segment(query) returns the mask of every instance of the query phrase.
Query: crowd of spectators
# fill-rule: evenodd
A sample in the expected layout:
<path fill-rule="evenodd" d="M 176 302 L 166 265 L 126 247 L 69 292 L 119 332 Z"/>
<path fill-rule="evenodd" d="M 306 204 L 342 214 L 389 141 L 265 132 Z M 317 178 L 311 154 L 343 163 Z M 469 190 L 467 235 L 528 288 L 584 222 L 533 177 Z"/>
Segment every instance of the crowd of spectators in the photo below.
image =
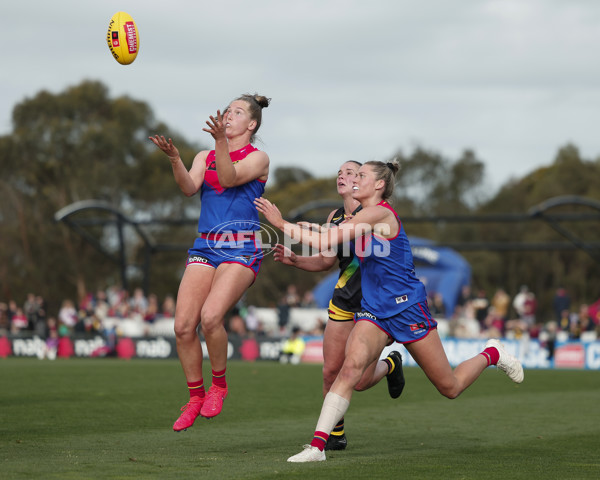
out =
<path fill-rule="evenodd" d="M 146 296 L 141 288 L 135 289 L 132 295 L 122 288 L 110 287 L 105 290 L 100 289 L 94 294 L 87 294 L 81 301 L 76 302 L 71 299 L 63 299 L 60 305 L 51 307 L 41 295 L 29 293 L 21 307 L 14 299 L 7 302 L 0 301 L 0 335 L 10 334 L 14 336 L 25 335 L 37 335 L 44 338 L 77 334 L 104 334 L 107 327 L 106 320 L 111 318 L 110 328 L 114 327 L 114 320 L 125 319 L 139 320 L 150 324 L 161 318 L 173 318 L 175 311 L 175 298 L 168 294 L 160 303 L 157 296 L 153 294 Z"/>
<path fill-rule="evenodd" d="M 326 324 L 327 314 L 323 315 L 323 309 L 319 309 L 312 291 L 307 291 L 300 295 L 295 284 L 289 284 L 276 306 L 276 328 L 265 329 L 265 318 L 258 314 L 259 309 L 254 306 L 247 306 L 243 298 L 234 308 L 226 324 L 227 331 L 243 336 L 287 336 L 291 334 L 294 328 L 301 328 L 290 320 L 293 309 L 311 309 L 320 310 L 312 320 L 310 328 L 302 328 L 297 332 L 301 335 L 316 336 L 322 335 Z"/>
<path fill-rule="evenodd" d="M 444 302 L 440 294 L 432 292 L 429 299 L 429 306 L 434 317 L 448 322 L 450 336 L 461 338 L 484 338 L 495 337 L 520 338 L 539 338 L 541 333 L 573 339 L 600 337 L 600 300 L 592 304 L 573 305 L 566 289 L 561 287 L 556 290 L 553 303 L 554 318 L 538 318 L 536 295 L 526 286 L 522 286 L 515 296 L 511 297 L 504 289 L 498 288 L 491 296 L 481 289 L 473 289 L 467 286 L 463 289 L 456 308 L 449 316 L 444 310 Z M 35 335 L 51 340 L 67 335 L 99 335 L 118 334 L 119 320 L 135 321 L 148 325 L 163 319 L 173 319 L 175 312 L 175 299 L 172 294 L 160 299 L 154 294 L 146 295 L 140 287 L 131 293 L 121 288 L 113 286 L 87 295 L 78 302 L 68 299 L 63 300 L 61 304 L 50 308 L 42 296 L 30 292 L 21 304 L 14 300 L 0 301 L 0 336 L 9 334 L 13 336 Z M 240 301 L 228 316 L 226 326 L 229 332 L 244 336 L 287 335 L 291 330 L 290 315 L 292 309 L 317 307 L 312 292 L 299 293 L 296 285 L 289 285 L 277 305 L 277 330 L 266 331 L 264 321 L 257 313 L 259 309 Z M 321 335 L 325 326 L 327 315 L 318 315 L 312 327 L 300 333 L 306 335 Z"/>
<path fill-rule="evenodd" d="M 491 338 L 500 337 L 520 339 L 524 337 L 533 338 L 560 336 L 565 339 L 600 338 L 600 299 L 591 305 L 585 304 L 573 305 L 566 289 L 560 286 L 556 291 L 553 300 L 553 314 L 551 318 L 540 318 L 538 314 L 538 305 L 535 293 L 524 284 L 513 298 L 503 288 L 499 288 L 489 297 L 485 291 L 480 289 L 474 294 L 470 286 L 464 287 L 456 309 L 450 316 L 443 314 L 449 322 L 451 336 L 459 338 Z M 434 301 L 433 296 L 430 300 L 430 306 Z"/>
<path fill-rule="evenodd" d="M 172 294 L 160 299 L 154 294 L 146 295 L 141 288 L 134 289 L 132 293 L 115 286 L 85 295 L 78 303 L 71 299 L 65 299 L 58 305 L 50 306 L 42 296 L 30 292 L 22 304 L 12 299 L 5 302 L 0 299 L 0 335 L 23 336 L 35 335 L 44 338 L 56 338 L 69 335 L 106 335 L 119 334 L 119 320 L 126 320 L 149 325 L 164 319 L 173 320 L 175 313 L 175 299 Z M 228 315 L 226 325 L 229 332 L 243 336 L 252 335 L 261 336 L 273 334 L 273 331 L 266 331 L 264 323 L 253 306 L 247 306 L 242 299 Z M 274 333 L 287 333 L 290 312 L 291 308 L 317 308 L 315 301 L 310 291 L 299 296 L 295 285 L 290 285 L 284 297 L 279 303 L 277 311 L 279 329 Z M 303 333 L 315 335 L 322 334 L 326 318 L 317 319 L 315 328 Z"/>

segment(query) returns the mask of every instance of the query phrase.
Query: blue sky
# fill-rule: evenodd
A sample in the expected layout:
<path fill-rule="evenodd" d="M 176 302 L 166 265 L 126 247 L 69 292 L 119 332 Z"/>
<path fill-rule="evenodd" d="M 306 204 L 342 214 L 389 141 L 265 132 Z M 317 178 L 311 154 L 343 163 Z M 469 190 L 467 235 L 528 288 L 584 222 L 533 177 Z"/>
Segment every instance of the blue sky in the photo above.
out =
<path fill-rule="evenodd" d="M 580 0 L 504 0 L 418 1 L 386 0 L 315 0 L 291 2 L 268 0 L 214 2 L 130 0 L 96 2 L 68 0 L 12 2 L 3 6 L 5 38 L 3 67 L 0 71 L 0 135 L 11 132 L 10 113 L 15 104 L 43 89 L 56 93 L 85 79 L 101 80 L 114 96 L 125 94 L 148 103 L 157 117 L 183 134 L 189 140 L 210 146 L 209 135 L 201 131 L 207 116 L 241 93 L 256 91 L 272 98 L 272 105 L 265 111 L 259 146 L 270 155 L 273 167 L 298 165 L 316 176 L 334 175 L 343 160 L 385 159 L 399 150 L 407 153 L 419 145 L 454 159 L 466 148 L 473 149 L 486 165 L 488 187 L 495 188 L 512 177 L 521 177 L 536 168 L 551 163 L 559 147 L 572 141 L 587 159 L 600 157 L 600 64 L 598 55 L 600 40 L 600 2 Z M 121 9 L 131 14 L 139 27 L 141 51 L 133 65 L 121 66 L 112 58 L 105 41 L 110 17 Z"/>

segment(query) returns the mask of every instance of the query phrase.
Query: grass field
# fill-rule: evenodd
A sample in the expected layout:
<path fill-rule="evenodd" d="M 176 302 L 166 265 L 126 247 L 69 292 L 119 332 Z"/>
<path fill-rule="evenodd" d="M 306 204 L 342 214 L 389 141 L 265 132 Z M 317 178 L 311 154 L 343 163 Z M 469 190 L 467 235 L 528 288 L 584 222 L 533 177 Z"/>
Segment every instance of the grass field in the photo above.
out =
<path fill-rule="evenodd" d="M 171 427 L 188 395 L 178 361 L 166 360 L 69 359 L 55 362 L 13 358 L 0 360 L 0 479 L 164 478 L 193 479 L 356 479 L 600 479 L 600 372 L 527 370 L 524 384 L 517 386 L 495 369 L 488 369 L 460 399 L 449 401 L 437 393 L 418 368 L 406 369 L 407 387 L 398 400 L 388 398 L 385 381 L 369 391 L 355 394 L 345 422 L 350 447 L 344 452 L 328 452 L 328 461 L 311 464 L 290 464 L 285 461 L 310 441 L 320 409 L 321 369 L 320 365 L 283 365 L 268 362 L 252 363 L 230 362 L 228 369 L 229 394 L 222 414 L 211 420 L 199 419 L 188 432 L 174 433 Z"/>

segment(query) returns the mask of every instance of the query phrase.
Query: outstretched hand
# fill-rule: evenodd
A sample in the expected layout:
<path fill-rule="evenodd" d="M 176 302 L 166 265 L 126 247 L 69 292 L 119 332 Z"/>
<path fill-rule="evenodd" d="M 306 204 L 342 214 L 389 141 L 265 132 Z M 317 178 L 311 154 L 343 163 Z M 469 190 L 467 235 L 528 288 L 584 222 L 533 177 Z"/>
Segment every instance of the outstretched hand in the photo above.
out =
<path fill-rule="evenodd" d="M 280 211 L 276 206 L 264 197 L 255 198 L 254 202 L 255 206 L 259 212 L 261 212 L 269 222 L 275 227 L 282 230 L 284 225 L 284 221 Z"/>
<path fill-rule="evenodd" d="M 292 266 L 295 265 L 297 259 L 297 255 L 292 251 L 288 248 L 281 244 L 276 244 L 273 252 L 274 256 L 274 260 L 283 264 Z"/>
<path fill-rule="evenodd" d="M 155 135 L 148 138 L 172 160 L 176 160 L 180 156 L 178 150 L 173 143 L 171 137 L 167 140 L 164 136 L 160 135 Z"/>
<path fill-rule="evenodd" d="M 202 130 L 210 134 L 215 140 L 215 141 L 225 139 L 226 137 L 225 133 L 226 127 L 223 115 L 221 113 L 218 109 L 216 116 L 210 116 L 206 123 L 209 128 L 203 128 Z"/>

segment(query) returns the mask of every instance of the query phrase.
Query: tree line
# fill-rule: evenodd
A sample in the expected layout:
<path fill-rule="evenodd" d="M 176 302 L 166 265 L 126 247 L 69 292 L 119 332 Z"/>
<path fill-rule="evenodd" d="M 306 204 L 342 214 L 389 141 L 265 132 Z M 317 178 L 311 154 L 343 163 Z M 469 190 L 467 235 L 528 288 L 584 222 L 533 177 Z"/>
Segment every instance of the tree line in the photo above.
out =
<path fill-rule="evenodd" d="M 148 224 L 143 227 L 157 242 L 190 246 L 196 234 L 193 222 L 199 215 L 200 201 L 182 196 L 173 180 L 170 165 L 146 138 L 157 131 L 173 138 L 185 160 L 206 146 L 194 144 L 155 117 L 148 103 L 125 96 L 111 98 L 107 88 L 98 81 L 85 81 L 57 94 L 41 91 L 15 106 L 12 113 L 12 131 L 0 138 L 0 300 L 13 299 L 20 301 L 30 292 L 42 295 L 54 306 L 65 298 L 79 299 L 87 293 L 120 283 L 119 267 L 78 234 L 53 218 L 58 210 L 77 201 L 95 199 L 117 207 L 134 220 L 165 219 L 190 220 L 182 225 Z M 564 238 L 544 222 L 535 221 L 510 224 L 503 222 L 410 222 L 410 218 L 456 215 L 474 216 L 526 212 L 532 207 L 559 195 L 575 195 L 600 202 L 600 158 L 584 159 L 574 144 L 562 146 L 548 165 L 509 181 L 492 195 L 485 188 L 485 166 L 473 150 L 465 150 L 457 159 L 450 159 L 424 147 L 415 147 L 409 153 L 399 149 L 391 158 L 397 158 L 401 167 L 393 200 L 409 235 L 427 238 L 439 243 L 482 242 L 564 242 Z M 550 313 L 552 296 L 557 286 L 564 286 L 578 303 L 590 303 L 600 298 L 600 267 L 584 250 L 560 249 L 532 251 L 461 251 L 472 267 L 474 286 L 492 294 L 500 286 L 514 295 L 524 283 L 537 293 L 541 312 Z M 266 195 L 279 206 L 284 216 L 311 200 L 336 201 L 335 178 L 318 178 L 300 168 L 278 167 L 274 164 Z M 255 285 L 247 293 L 246 303 L 262 306 L 276 306 L 288 284 L 295 284 L 301 292 L 312 288 L 326 273 L 307 273 L 278 265 L 267 255 Z M 182 248 L 153 255 L 149 290 L 161 297 L 175 293 L 184 267 L 186 251 Z M 142 284 L 143 245 L 139 237 L 126 230 L 127 257 L 134 260 L 127 273 L 132 288 Z M 570 221 L 567 227 L 574 236 L 592 244 L 600 238 L 600 220 Z M 116 252 L 115 225 L 105 224 L 89 227 L 104 250 Z M 310 212 L 314 221 L 324 221 L 331 208 Z M 569 211 L 591 212 L 587 206 L 570 207 Z"/>

